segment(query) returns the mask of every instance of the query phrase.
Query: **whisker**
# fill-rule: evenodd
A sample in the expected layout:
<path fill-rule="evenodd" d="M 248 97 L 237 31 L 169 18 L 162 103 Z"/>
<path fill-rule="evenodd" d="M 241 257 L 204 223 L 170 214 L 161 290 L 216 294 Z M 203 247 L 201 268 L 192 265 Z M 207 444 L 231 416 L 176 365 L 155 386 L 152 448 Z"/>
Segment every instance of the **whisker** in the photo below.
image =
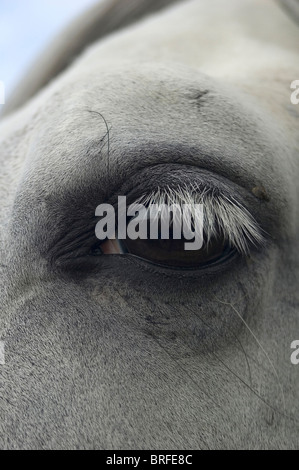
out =
<path fill-rule="evenodd" d="M 239 345 L 241 350 L 244 354 L 246 363 L 247 365 L 249 377 L 249 382 L 252 387 L 252 377 L 250 365 L 249 363 L 248 356 L 240 340 L 236 334 L 232 331 L 230 331 L 230 332 L 237 341 Z M 217 332 L 216 328 L 215 328 L 210 325 L 205 321 L 201 318 L 201 316 L 196 313 L 195 310 L 188 307 L 201 322 L 207 327 L 214 332 Z"/>
<path fill-rule="evenodd" d="M 245 326 L 252 336 L 261 350 L 265 356 L 272 369 L 277 381 L 281 394 L 283 406 L 283 413 L 279 412 L 284 418 L 292 418 L 286 414 L 286 404 L 284 392 L 278 373 L 275 367 L 268 354 L 255 334 L 245 320 L 232 303 L 222 301 L 216 297 L 215 296 L 216 301 L 224 305 L 231 307 L 231 308 Z M 285 420 L 284 422 L 284 430 L 285 428 Z"/>

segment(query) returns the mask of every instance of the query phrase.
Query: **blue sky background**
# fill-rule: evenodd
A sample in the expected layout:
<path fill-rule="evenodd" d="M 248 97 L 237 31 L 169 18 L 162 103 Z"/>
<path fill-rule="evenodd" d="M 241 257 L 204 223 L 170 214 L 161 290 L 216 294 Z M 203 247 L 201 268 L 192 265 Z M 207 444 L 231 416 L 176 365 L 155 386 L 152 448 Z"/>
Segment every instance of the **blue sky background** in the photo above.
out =
<path fill-rule="evenodd" d="M 22 74 L 38 54 L 57 33 L 65 25 L 73 18 L 99 0 L 0 0 L 0 81 L 4 82 L 7 94 L 9 94 L 22 76 Z"/>

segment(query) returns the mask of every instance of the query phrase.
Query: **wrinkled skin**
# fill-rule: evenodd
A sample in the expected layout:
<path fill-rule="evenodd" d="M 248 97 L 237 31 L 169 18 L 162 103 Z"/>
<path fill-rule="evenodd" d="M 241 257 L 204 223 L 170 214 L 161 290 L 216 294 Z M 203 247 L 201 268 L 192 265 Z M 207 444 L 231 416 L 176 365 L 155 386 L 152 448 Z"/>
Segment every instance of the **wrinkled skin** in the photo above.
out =
<path fill-rule="evenodd" d="M 290 83 L 299 77 L 299 28 L 276 3 L 256 0 L 203 0 L 182 2 L 92 45 L 73 65 L 25 105 L 1 121 L 1 288 L 0 337 L 5 343 L 6 363 L 0 367 L 0 447 L 6 449 L 209 449 L 236 449 L 299 448 L 299 367 L 290 362 L 290 343 L 299 337 L 299 299 L 298 294 L 299 234 L 299 105 L 290 104 Z M 171 180 L 174 170 L 184 184 L 187 170 L 206 178 L 215 174 L 238 195 L 266 233 L 266 246 L 253 249 L 248 257 L 239 256 L 215 269 L 184 271 L 165 269 L 130 256 L 88 256 L 94 242 L 95 208 L 103 202 L 114 202 L 117 194 L 145 194 L 162 180 Z"/>

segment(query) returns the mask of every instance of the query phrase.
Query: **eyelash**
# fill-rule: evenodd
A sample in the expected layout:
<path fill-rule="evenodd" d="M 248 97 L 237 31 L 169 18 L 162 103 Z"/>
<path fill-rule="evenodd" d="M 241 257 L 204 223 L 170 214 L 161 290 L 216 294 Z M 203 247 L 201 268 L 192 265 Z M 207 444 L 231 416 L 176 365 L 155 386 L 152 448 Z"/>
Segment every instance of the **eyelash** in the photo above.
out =
<path fill-rule="evenodd" d="M 207 246 L 214 239 L 222 236 L 232 248 L 234 248 L 242 255 L 249 255 L 251 247 L 262 247 L 265 243 L 264 231 L 259 225 L 247 209 L 233 197 L 223 192 L 219 192 L 206 186 L 191 185 L 193 187 L 179 186 L 175 189 L 168 187 L 154 191 L 150 194 L 139 197 L 135 202 L 142 204 L 148 207 L 152 204 L 164 204 L 168 205 L 177 204 L 181 206 L 184 204 L 190 204 L 192 208 L 196 204 L 203 204 L 204 218 L 204 239 Z"/>

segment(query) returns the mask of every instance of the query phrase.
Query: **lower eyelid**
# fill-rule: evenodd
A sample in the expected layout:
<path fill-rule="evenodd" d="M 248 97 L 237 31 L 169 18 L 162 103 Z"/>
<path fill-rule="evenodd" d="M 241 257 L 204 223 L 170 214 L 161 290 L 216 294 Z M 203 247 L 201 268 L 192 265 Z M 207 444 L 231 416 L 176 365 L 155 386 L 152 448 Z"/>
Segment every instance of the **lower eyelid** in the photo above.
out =
<path fill-rule="evenodd" d="M 158 277 L 162 275 L 163 277 L 168 278 L 171 282 L 174 279 L 179 279 L 197 282 L 200 279 L 211 279 L 215 279 L 233 268 L 238 263 L 244 263 L 244 258 L 239 255 L 236 251 L 232 251 L 230 256 L 225 263 L 216 263 L 208 267 L 208 269 L 204 267 L 184 268 L 172 266 L 159 265 L 150 261 L 128 253 L 126 256 L 114 257 L 116 261 L 123 258 L 123 262 L 128 263 L 142 270 L 142 273 L 147 272 Z"/>

